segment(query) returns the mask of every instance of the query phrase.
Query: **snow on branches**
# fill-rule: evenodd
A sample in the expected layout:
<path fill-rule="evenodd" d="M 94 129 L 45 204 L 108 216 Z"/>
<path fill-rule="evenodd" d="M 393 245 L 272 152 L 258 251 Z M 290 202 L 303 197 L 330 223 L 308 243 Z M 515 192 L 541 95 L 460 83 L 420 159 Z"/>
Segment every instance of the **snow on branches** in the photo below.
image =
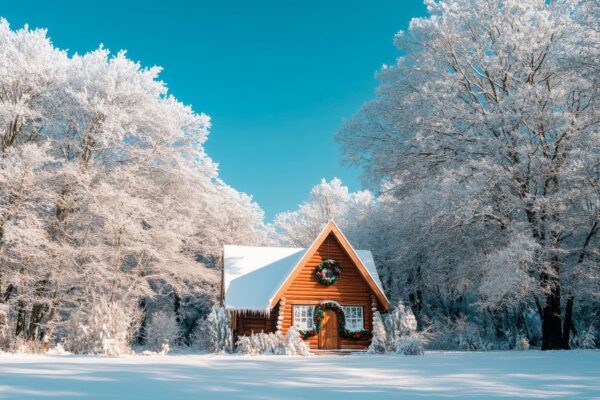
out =
<path fill-rule="evenodd" d="M 160 67 L 146 68 L 128 58 L 124 51 L 113 54 L 103 47 L 88 53 L 71 55 L 54 47 L 43 29 L 11 29 L 3 18 L 0 22 L 0 245 L 0 308 L 9 310 L 3 313 L 2 329 L 23 340 L 49 343 L 63 337 L 74 351 L 100 352 L 106 342 L 114 339 L 119 352 L 124 351 L 131 334 L 124 326 L 97 333 L 98 307 L 112 310 L 110 315 L 118 316 L 117 305 L 145 307 L 157 297 L 185 299 L 191 296 L 210 303 L 218 297 L 221 247 L 225 242 L 256 244 L 262 240 L 263 212 L 249 197 L 231 188 L 218 178 L 216 167 L 203 148 L 210 128 L 210 117 L 195 112 L 168 93 L 166 84 L 159 79 Z M 128 317 L 123 320 L 101 322 L 130 325 Z M 163 301 L 169 312 L 184 312 Z M 75 317 L 82 321 L 77 327 L 70 326 Z M 91 343 L 80 343 L 87 337 Z"/>
<path fill-rule="evenodd" d="M 390 292 L 408 285 L 412 302 L 431 319 L 452 315 L 471 314 L 478 320 L 491 320 L 497 328 L 497 338 L 513 344 L 515 335 L 528 328 L 522 318 L 532 309 L 540 314 L 542 338 L 532 338 L 544 349 L 568 348 L 573 325 L 591 324 L 590 314 L 577 310 L 577 305 L 598 310 L 597 294 L 600 287 L 597 271 L 600 243 L 600 175 L 597 167 L 600 160 L 598 67 L 600 34 L 597 1 L 442 0 L 426 2 L 429 16 L 412 20 L 407 31 L 398 33 L 394 41 L 403 54 L 394 65 L 383 68 L 378 75 L 380 83 L 375 99 L 365 104 L 336 136 L 348 163 L 362 166 L 371 188 L 381 193 L 379 203 L 382 238 L 377 236 L 371 249 L 389 271 Z"/>
<path fill-rule="evenodd" d="M 257 355 L 261 354 L 272 355 L 283 355 L 306 356 L 310 355 L 310 349 L 308 345 L 303 339 L 296 327 L 292 326 L 288 330 L 285 337 L 281 338 L 280 333 L 266 333 L 262 332 L 253 334 L 248 336 L 243 336 L 239 337 L 236 343 L 236 352 L 248 355 Z"/>

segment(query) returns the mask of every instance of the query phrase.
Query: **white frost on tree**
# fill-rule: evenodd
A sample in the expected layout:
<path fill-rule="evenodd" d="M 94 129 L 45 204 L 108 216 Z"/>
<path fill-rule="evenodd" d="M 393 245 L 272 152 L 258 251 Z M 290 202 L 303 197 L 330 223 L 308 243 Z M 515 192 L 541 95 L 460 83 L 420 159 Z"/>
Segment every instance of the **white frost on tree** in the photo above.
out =
<path fill-rule="evenodd" d="M 113 356 L 129 353 L 132 336 L 139 326 L 141 314 L 133 307 L 116 303 L 110 303 L 100 298 L 89 310 L 81 309 L 73 313 L 72 317 L 66 325 L 65 330 L 64 346 L 66 350 L 75 353 L 102 354 Z"/>
<path fill-rule="evenodd" d="M 246 336 L 240 336 L 236 342 L 235 347 L 237 353 L 248 355 L 276 355 L 281 354 L 282 350 L 281 339 L 279 335 L 280 334 L 259 332 L 261 333 L 256 333 Z"/>
<path fill-rule="evenodd" d="M 583 349 L 592 349 L 597 348 L 598 344 L 597 332 L 593 325 L 592 325 L 587 329 L 580 335 L 573 338 L 573 347 Z"/>
<path fill-rule="evenodd" d="M 403 303 L 399 302 L 396 307 L 387 314 L 384 320 L 384 324 L 386 331 L 386 350 L 406 355 L 421 355 L 424 351 L 425 340 L 422 334 L 417 331 L 417 321 L 410 307 L 405 307 Z"/>
<path fill-rule="evenodd" d="M 600 138 L 598 106 L 600 21 L 597 0 L 536 1 L 502 0 L 427 0 L 428 16 L 412 20 L 407 31 L 396 34 L 395 42 L 402 54 L 394 65 L 384 67 L 378 74 L 380 82 L 375 99 L 365 104 L 352 120 L 348 121 L 337 136 L 347 163 L 362 166 L 371 189 L 378 192 L 378 211 L 370 220 L 379 222 L 370 247 L 385 272 L 384 281 L 392 298 L 408 297 L 420 320 L 437 321 L 449 316 L 454 322 L 467 315 L 486 342 L 513 346 L 518 332 L 528 331 L 536 344 L 544 349 L 568 348 L 572 326 L 588 326 L 598 304 L 599 281 L 597 271 L 600 254 L 600 195 L 599 186 Z M 538 312 L 538 329 L 526 323 L 531 310 Z M 533 335 L 541 330 L 541 338 Z"/>
<path fill-rule="evenodd" d="M 230 313 L 224 307 L 216 306 L 211 309 L 207 317 L 200 321 L 192 334 L 192 342 L 195 347 L 202 351 L 213 353 L 229 353 L 233 351 L 233 339 L 231 327 L 231 320 Z"/>
<path fill-rule="evenodd" d="M 308 200 L 302 203 L 296 211 L 285 212 L 277 215 L 274 221 L 275 231 L 283 245 L 302 247 L 308 247 L 329 221 L 333 218 L 352 242 L 361 232 L 360 227 L 362 222 L 374 206 L 372 195 L 367 191 L 350 192 L 337 177 L 329 182 L 323 179 L 320 183 L 312 188 Z"/>
<path fill-rule="evenodd" d="M 296 327 L 291 326 L 288 330 L 284 339 L 283 344 L 283 349 L 282 353 L 286 355 L 293 355 L 306 356 L 310 354 L 310 347 L 302 338 Z"/>
<path fill-rule="evenodd" d="M 380 311 L 373 311 L 372 337 L 371 342 L 367 352 L 374 353 L 385 353 L 387 350 L 387 335 L 385 326 Z"/>
<path fill-rule="evenodd" d="M 174 346 L 180 338 L 180 329 L 177 323 L 176 316 L 172 313 L 161 311 L 153 313 L 149 322 L 145 328 L 145 338 L 147 347 L 154 351 L 162 351 L 165 345 L 170 348 Z"/>
<path fill-rule="evenodd" d="M 265 332 L 256 333 L 246 336 L 240 336 L 236 342 L 235 347 L 237 353 L 248 355 L 281 355 L 304 356 L 310 355 L 310 349 L 308 344 L 302 339 L 300 334 L 296 328 L 292 326 L 288 330 L 285 337 L 282 339 L 279 333 L 263 333 Z"/>
<path fill-rule="evenodd" d="M 23 341 L 40 342 L 50 347 L 53 342 L 67 338 L 77 350 L 99 352 L 95 334 L 83 335 L 94 342 L 86 344 L 68 336 L 76 332 L 71 325 L 73 319 L 95 314 L 98 304 L 146 305 L 161 296 L 172 296 L 189 309 L 196 303 L 214 303 L 219 295 L 222 244 L 259 244 L 264 238 L 263 212 L 250 197 L 233 189 L 219 179 L 216 165 L 203 150 L 210 126 L 209 116 L 195 112 L 168 93 L 166 84 L 159 79 L 160 67 L 146 68 L 128 58 L 124 51 L 113 54 L 103 47 L 85 54 L 69 56 L 65 51 L 55 48 L 43 29 L 12 29 L 4 18 L 0 22 L 0 212 L 0 305 L 9 310 L 0 322 L 11 336 Z M 81 325 L 93 330 L 87 322 Z"/>

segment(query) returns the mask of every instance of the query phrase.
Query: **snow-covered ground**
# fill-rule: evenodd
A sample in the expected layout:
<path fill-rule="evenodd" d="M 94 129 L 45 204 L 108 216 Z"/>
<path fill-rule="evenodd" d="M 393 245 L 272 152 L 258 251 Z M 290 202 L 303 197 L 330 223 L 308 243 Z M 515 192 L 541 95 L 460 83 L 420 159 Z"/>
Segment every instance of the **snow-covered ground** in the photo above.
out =
<path fill-rule="evenodd" d="M 453 353 L 428 353 L 422 357 L 375 356 L 368 355 L 299 357 L 267 356 L 260 357 L 183 355 L 146 357 L 130 356 L 117 358 L 64 356 L 0 355 L 0 399 L 37 399 L 44 398 L 67 399 L 226 399 L 351 399 L 504 398 L 600 398 L 600 351 L 544 352 L 530 351 L 526 352 Z"/>

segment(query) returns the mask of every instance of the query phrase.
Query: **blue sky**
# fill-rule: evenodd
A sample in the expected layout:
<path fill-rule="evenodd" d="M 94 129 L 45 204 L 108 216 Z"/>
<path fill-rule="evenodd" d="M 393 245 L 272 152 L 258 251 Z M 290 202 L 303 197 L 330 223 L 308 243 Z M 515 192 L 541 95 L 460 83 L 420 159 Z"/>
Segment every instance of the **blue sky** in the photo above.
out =
<path fill-rule="evenodd" d="M 392 63 L 399 54 L 392 44 L 393 34 L 406 27 L 410 19 L 426 12 L 421 0 L 321 1 L 147 1 L 46 1 L 4 1 L 0 12 L 16 29 L 26 23 L 33 27 L 46 27 L 56 46 L 81 53 L 94 49 L 101 43 L 114 52 L 125 48 L 130 58 L 140 61 L 144 66 L 159 65 L 165 68 L 162 77 L 178 99 L 211 116 L 213 127 L 206 147 L 209 154 L 220 166 L 220 175 L 230 185 L 253 196 L 265 211 L 268 220 L 279 212 L 294 209 L 307 196 L 309 189 L 323 178 L 339 177 L 353 190 L 360 189 L 360 171 L 343 167 L 339 164 L 340 155 L 333 136 L 344 120 L 350 118 L 362 103 L 372 98 L 377 84 L 373 74 L 385 63 Z"/>

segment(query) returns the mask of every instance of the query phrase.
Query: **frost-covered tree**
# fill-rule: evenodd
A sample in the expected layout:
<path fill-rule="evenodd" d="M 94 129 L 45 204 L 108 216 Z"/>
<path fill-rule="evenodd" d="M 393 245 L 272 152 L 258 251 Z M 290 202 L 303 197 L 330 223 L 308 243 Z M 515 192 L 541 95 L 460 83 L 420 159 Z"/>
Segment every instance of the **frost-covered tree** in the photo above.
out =
<path fill-rule="evenodd" d="M 386 329 L 379 311 L 375 310 L 373 313 L 372 335 L 371 342 L 368 349 L 369 353 L 385 353 L 387 349 L 386 350 L 387 338 Z"/>
<path fill-rule="evenodd" d="M 396 306 L 387 313 L 382 316 L 378 311 L 374 311 L 373 316 L 373 327 L 371 343 L 368 349 L 369 353 L 395 353 L 407 355 L 419 355 L 423 354 L 426 341 L 423 333 L 417 331 L 417 322 L 415 317 L 409 307 L 405 307 L 403 303 L 399 302 Z"/>
<path fill-rule="evenodd" d="M 233 351 L 233 337 L 231 327 L 231 320 L 229 312 L 223 307 L 215 306 L 207 316 L 203 320 L 199 321 L 197 326 L 192 335 L 192 342 L 194 346 L 203 351 L 214 353 L 224 352 L 228 353 Z"/>
<path fill-rule="evenodd" d="M 386 340 L 385 345 L 386 351 L 390 351 L 406 355 L 421 355 L 424 351 L 425 339 L 422 333 L 417 332 L 417 322 L 413 312 L 400 301 L 385 317 L 383 322 L 386 332 Z"/>
<path fill-rule="evenodd" d="M 148 324 L 145 329 L 146 346 L 154 351 L 160 351 L 165 344 L 170 347 L 175 345 L 180 337 L 180 327 L 178 326 L 175 314 L 164 311 L 158 311 L 152 315 Z"/>
<path fill-rule="evenodd" d="M 131 338 L 138 328 L 140 313 L 135 306 L 114 302 L 110 303 L 101 297 L 90 310 L 79 309 L 72 314 L 63 331 L 65 335 L 63 341 L 67 350 L 74 353 L 104 354 L 114 356 L 129 353 Z"/>
<path fill-rule="evenodd" d="M 89 53 L 71 55 L 54 47 L 43 29 L 11 29 L 5 20 L 0 20 L 0 243 L 0 309 L 4 310 L 0 324 L 22 340 L 48 343 L 65 339 L 74 340 L 73 348 L 98 353 L 97 335 L 82 335 L 93 343 L 84 344 L 69 336 L 79 332 L 72 325 L 73 319 L 93 315 L 100 303 L 127 309 L 132 306 L 150 313 L 161 307 L 176 314 L 178 324 L 188 326 L 199 316 L 192 311 L 206 309 L 217 299 L 220 289 L 221 247 L 223 243 L 257 244 L 263 240 L 263 213 L 250 197 L 235 190 L 219 179 L 216 166 L 203 149 L 211 123 L 209 117 L 195 112 L 168 93 L 166 85 L 159 79 L 160 67 L 146 68 L 128 58 L 124 51 L 113 55 L 103 47 Z M 83 321 L 82 326 L 94 326 L 93 321 Z"/>
<path fill-rule="evenodd" d="M 599 207 L 600 203 L 599 175 L 598 50 L 600 36 L 597 1 L 537 1 L 427 0 L 428 17 L 412 19 L 408 32 L 399 32 L 395 42 L 403 54 L 394 66 L 385 66 L 378 75 L 381 83 L 375 99 L 364 105 L 355 118 L 348 122 L 338 135 L 347 162 L 363 166 L 368 180 L 382 193 L 381 204 L 386 211 L 379 231 L 387 237 L 374 252 L 383 261 L 393 285 L 407 285 L 410 299 L 422 321 L 450 315 L 456 320 L 466 313 L 481 321 L 492 320 L 492 325 L 480 325 L 484 334 L 497 339 L 528 328 L 525 317 L 532 309 L 537 311 L 541 325 L 543 349 L 567 348 L 579 307 L 599 308 L 592 294 L 598 292 Z"/>
<path fill-rule="evenodd" d="M 350 192 L 347 186 L 343 185 L 340 179 L 334 178 L 330 183 L 324 179 L 311 189 L 308 200 L 299 205 L 298 210 L 278 214 L 275 218 L 274 225 L 278 238 L 284 245 L 306 247 L 311 244 L 329 220 L 334 219 L 351 241 L 358 240 L 362 231 L 358 228 L 374 206 L 372 195 L 367 191 Z"/>

